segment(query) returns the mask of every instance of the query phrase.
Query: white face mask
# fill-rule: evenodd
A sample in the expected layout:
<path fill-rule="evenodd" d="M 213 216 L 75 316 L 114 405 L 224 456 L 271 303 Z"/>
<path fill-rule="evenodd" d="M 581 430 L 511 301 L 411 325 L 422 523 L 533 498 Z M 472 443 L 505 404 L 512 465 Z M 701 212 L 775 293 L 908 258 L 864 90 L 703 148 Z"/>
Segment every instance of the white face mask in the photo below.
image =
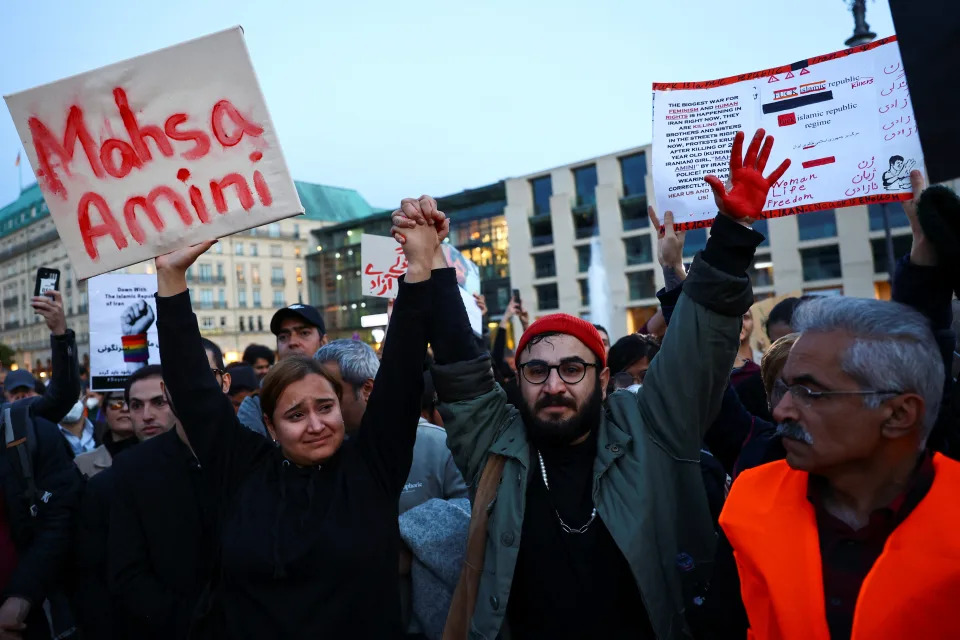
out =
<path fill-rule="evenodd" d="M 77 402 L 71 409 L 69 413 L 63 418 L 62 423 L 76 423 L 83 417 L 84 407 L 83 403 Z"/>
<path fill-rule="evenodd" d="M 99 406 L 99 399 L 96 397 L 90 397 L 86 399 L 86 406 L 88 410 L 92 411 Z"/>
<path fill-rule="evenodd" d="M 636 394 L 642 387 L 642 384 L 635 384 L 625 388 L 625 390 L 629 391 Z"/>

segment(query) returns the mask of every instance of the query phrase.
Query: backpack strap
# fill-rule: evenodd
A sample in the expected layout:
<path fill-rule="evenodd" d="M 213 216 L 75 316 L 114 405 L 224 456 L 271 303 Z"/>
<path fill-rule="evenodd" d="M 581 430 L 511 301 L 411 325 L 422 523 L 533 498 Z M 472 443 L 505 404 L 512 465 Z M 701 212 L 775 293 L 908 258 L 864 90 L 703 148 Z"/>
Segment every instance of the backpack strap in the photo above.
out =
<path fill-rule="evenodd" d="M 33 472 L 33 460 L 36 449 L 36 434 L 28 403 L 14 404 L 7 403 L 3 408 L 4 439 L 7 451 L 11 454 L 14 467 L 24 486 L 24 495 L 31 517 L 36 517 L 38 513 L 38 503 L 41 498 Z"/>

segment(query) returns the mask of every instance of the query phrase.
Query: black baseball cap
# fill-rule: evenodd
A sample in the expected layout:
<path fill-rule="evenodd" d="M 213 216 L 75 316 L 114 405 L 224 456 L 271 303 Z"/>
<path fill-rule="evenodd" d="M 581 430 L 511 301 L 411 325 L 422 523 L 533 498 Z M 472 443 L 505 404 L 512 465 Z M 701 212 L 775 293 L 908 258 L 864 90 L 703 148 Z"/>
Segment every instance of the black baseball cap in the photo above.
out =
<path fill-rule="evenodd" d="M 317 328 L 321 336 L 326 334 L 324 321 L 321 314 L 315 307 L 297 303 L 276 312 L 270 322 L 270 330 L 275 336 L 279 333 L 282 322 L 286 319 L 291 318 L 300 319 Z"/>
<path fill-rule="evenodd" d="M 242 391 L 255 391 L 260 388 L 260 381 L 257 377 L 253 369 L 250 365 L 240 365 L 229 368 L 228 372 L 231 374 L 231 384 L 227 395 L 233 395 Z"/>

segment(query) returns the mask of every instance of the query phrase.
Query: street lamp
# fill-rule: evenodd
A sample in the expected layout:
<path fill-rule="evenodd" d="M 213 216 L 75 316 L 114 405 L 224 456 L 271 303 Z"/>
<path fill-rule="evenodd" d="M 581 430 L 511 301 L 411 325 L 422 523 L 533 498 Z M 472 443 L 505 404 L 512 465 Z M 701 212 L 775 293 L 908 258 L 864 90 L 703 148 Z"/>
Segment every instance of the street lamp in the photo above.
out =
<path fill-rule="evenodd" d="M 852 10 L 854 21 L 854 34 L 844 42 L 847 47 L 854 47 L 870 42 L 876 38 L 876 33 L 871 31 L 865 19 L 866 11 L 866 0 L 845 0 Z M 894 250 L 888 210 L 886 205 L 882 205 L 886 249 L 888 269 L 888 277 L 892 281 L 894 274 L 896 260 Z"/>

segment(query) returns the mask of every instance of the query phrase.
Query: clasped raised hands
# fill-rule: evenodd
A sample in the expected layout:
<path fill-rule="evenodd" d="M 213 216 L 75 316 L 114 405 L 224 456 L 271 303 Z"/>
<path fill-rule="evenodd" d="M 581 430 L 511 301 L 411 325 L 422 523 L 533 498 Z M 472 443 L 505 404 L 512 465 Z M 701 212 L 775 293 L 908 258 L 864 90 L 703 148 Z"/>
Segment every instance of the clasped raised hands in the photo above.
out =
<path fill-rule="evenodd" d="M 442 259 L 440 245 L 449 233 L 449 222 L 444 213 L 437 208 L 436 200 L 424 194 L 418 199 L 409 198 L 402 200 L 400 207 L 392 213 L 392 224 L 391 235 L 401 244 L 408 263 L 408 282 L 412 272 L 425 270 L 428 275 L 437 260 Z"/>
<path fill-rule="evenodd" d="M 705 180 L 712 188 L 718 207 L 723 214 L 742 222 L 749 222 L 760 217 L 770 187 L 780 179 L 791 164 L 790 159 L 786 160 L 765 179 L 763 173 L 769 158 L 774 140 L 772 136 L 766 137 L 764 129 L 758 129 L 749 145 L 745 159 L 742 153 L 744 134 L 741 130 L 735 136 L 731 153 L 729 191 L 718 177 L 713 175 L 706 176 Z"/>

